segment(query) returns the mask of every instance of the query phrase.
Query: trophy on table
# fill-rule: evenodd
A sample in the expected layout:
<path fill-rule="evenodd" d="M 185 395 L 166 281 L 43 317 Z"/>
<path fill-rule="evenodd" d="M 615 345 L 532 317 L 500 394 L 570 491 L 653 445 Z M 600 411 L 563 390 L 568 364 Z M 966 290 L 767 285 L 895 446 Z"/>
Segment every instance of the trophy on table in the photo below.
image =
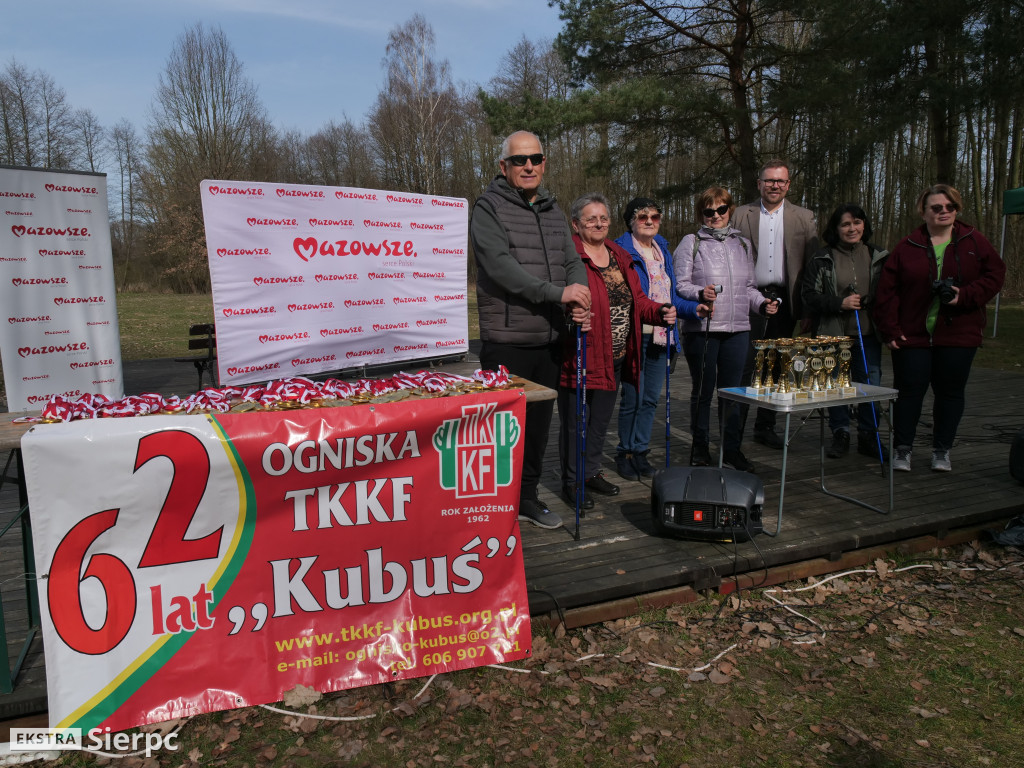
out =
<path fill-rule="evenodd" d="M 827 396 L 824 384 L 825 369 L 824 364 L 824 352 L 823 345 L 820 339 L 809 340 L 807 345 L 808 359 L 808 367 L 810 371 L 811 380 L 808 388 L 810 400 L 822 399 Z"/>
<path fill-rule="evenodd" d="M 765 340 L 767 347 L 767 351 L 765 365 L 765 372 L 763 385 L 767 393 L 771 393 L 775 389 L 774 373 L 774 369 L 776 361 L 776 338 L 769 340 Z"/>
<path fill-rule="evenodd" d="M 837 365 L 836 350 L 836 339 L 833 337 L 826 337 L 822 339 L 824 346 L 823 366 L 825 370 L 824 379 L 824 388 L 828 397 L 835 397 L 839 394 L 833 372 Z"/>
<path fill-rule="evenodd" d="M 754 368 L 750 384 L 746 389 L 746 395 L 760 396 L 766 394 L 766 390 L 763 383 L 763 373 L 765 358 L 765 351 L 768 345 L 768 340 L 753 340 L 753 345 L 756 351 L 754 362 Z"/>
<path fill-rule="evenodd" d="M 854 341 L 847 335 L 846 337 L 840 337 L 838 341 L 839 350 L 839 372 L 837 384 L 842 396 L 855 396 L 857 393 L 857 389 L 852 383 L 850 374 L 852 355 L 851 348 Z"/>
<path fill-rule="evenodd" d="M 809 399 L 807 391 L 809 384 L 808 359 L 805 353 L 807 346 L 807 339 L 803 337 L 793 338 L 791 364 L 794 381 L 794 400 L 800 401 Z"/>
<path fill-rule="evenodd" d="M 794 386 L 792 381 L 793 351 L 795 343 L 793 339 L 776 339 L 775 346 L 781 359 L 781 368 L 779 380 L 772 398 L 784 401 L 790 401 L 794 399 Z"/>

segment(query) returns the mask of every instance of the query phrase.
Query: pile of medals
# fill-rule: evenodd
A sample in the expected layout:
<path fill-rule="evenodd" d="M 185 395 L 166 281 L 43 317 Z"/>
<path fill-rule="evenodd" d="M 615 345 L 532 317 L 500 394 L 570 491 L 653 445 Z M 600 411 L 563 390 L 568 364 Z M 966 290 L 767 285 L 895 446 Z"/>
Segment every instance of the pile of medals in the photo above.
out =
<path fill-rule="evenodd" d="M 342 406 L 450 396 L 506 388 L 513 385 L 507 369 L 501 365 L 498 371 L 476 370 L 472 377 L 437 371 L 401 372 L 389 378 L 348 381 L 332 378 L 320 383 L 304 377 L 293 377 L 269 382 L 258 386 L 206 388 L 184 399 L 174 395 L 168 398 L 152 393 L 126 397 L 115 401 L 99 394 L 86 394 L 72 401 L 58 396 L 51 399 L 38 417 L 15 418 L 14 423 L 54 423 L 96 418 L 129 417 L 157 414 L 188 414 L 210 412 L 218 413 Z"/>

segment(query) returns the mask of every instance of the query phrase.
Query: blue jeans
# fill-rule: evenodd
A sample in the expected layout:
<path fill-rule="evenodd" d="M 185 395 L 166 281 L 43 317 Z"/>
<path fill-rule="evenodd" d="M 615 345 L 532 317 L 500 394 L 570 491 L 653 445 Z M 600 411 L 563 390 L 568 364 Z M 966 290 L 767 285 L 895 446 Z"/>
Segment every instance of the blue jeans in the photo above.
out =
<path fill-rule="evenodd" d="M 631 453 L 643 453 L 649 449 L 655 412 L 666 376 L 666 348 L 653 343 L 651 334 L 643 334 L 640 348 L 641 360 L 639 381 L 637 387 L 622 380 L 618 422 L 619 442 L 616 449 L 618 454 Z"/>
<path fill-rule="evenodd" d="M 684 351 L 693 383 L 690 401 L 691 431 L 694 445 L 708 445 L 709 440 L 711 399 L 717 388 L 735 387 L 740 385 L 750 342 L 749 331 L 727 333 L 689 333 L 684 338 Z M 737 403 L 719 399 L 719 415 L 723 422 L 722 446 L 725 452 L 739 450 L 742 437 L 742 425 L 740 409 Z"/>
<path fill-rule="evenodd" d="M 863 355 L 859 345 L 855 343 L 851 349 L 851 378 L 853 382 L 880 386 L 881 378 L 881 343 L 873 336 L 863 337 Z M 859 435 L 877 432 L 877 405 L 873 403 L 862 403 L 857 406 L 858 412 L 857 426 Z M 850 418 L 848 406 L 829 407 L 829 427 L 833 432 L 839 429 L 849 430 Z M 865 372 L 864 363 L 865 356 L 867 361 L 867 369 Z"/>

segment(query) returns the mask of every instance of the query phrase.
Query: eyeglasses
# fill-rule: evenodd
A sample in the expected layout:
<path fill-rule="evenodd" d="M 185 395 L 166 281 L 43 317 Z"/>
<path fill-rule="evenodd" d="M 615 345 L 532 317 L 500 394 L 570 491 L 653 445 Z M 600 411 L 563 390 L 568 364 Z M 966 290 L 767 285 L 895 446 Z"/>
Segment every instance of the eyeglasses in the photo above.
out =
<path fill-rule="evenodd" d="M 591 217 L 581 222 L 585 227 L 598 228 L 610 225 L 610 218 L 606 216 L 601 217 Z"/>
<path fill-rule="evenodd" d="M 546 156 L 542 153 L 535 153 L 537 154 L 525 155 L 512 155 L 504 158 L 505 161 L 516 167 L 524 167 L 529 160 L 534 166 L 538 166 L 544 162 Z"/>
<path fill-rule="evenodd" d="M 933 214 L 939 214 L 944 211 L 950 213 L 958 211 L 958 206 L 953 203 L 947 203 L 945 204 L 934 204 L 929 206 L 929 208 Z"/>
<path fill-rule="evenodd" d="M 714 209 L 708 208 L 703 209 L 702 213 L 705 218 L 710 218 L 717 214 L 719 216 L 724 216 L 729 210 L 730 206 L 723 204 Z"/>
<path fill-rule="evenodd" d="M 635 218 L 637 222 L 644 223 L 649 221 L 653 223 L 659 223 L 662 217 L 660 213 L 651 214 L 647 214 L 639 213 L 641 214 L 636 214 Z"/>
<path fill-rule="evenodd" d="M 786 186 L 790 183 L 790 179 L 766 179 L 764 178 L 759 180 L 766 186 L 774 187 L 775 186 L 781 187 Z"/>

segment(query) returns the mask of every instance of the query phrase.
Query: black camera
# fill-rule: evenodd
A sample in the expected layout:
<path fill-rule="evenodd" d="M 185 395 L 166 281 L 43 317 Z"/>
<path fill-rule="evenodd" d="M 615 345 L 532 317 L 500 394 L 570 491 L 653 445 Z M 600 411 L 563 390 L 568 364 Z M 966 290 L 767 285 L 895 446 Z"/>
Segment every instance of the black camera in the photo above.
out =
<path fill-rule="evenodd" d="M 954 289 L 955 281 L 953 277 L 949 277 L 944 279 L 934 281 L 932 285 L 932 293 L 938 297 L 941 304 L 948 304 L 956 299 L 957 293 Z"/>

